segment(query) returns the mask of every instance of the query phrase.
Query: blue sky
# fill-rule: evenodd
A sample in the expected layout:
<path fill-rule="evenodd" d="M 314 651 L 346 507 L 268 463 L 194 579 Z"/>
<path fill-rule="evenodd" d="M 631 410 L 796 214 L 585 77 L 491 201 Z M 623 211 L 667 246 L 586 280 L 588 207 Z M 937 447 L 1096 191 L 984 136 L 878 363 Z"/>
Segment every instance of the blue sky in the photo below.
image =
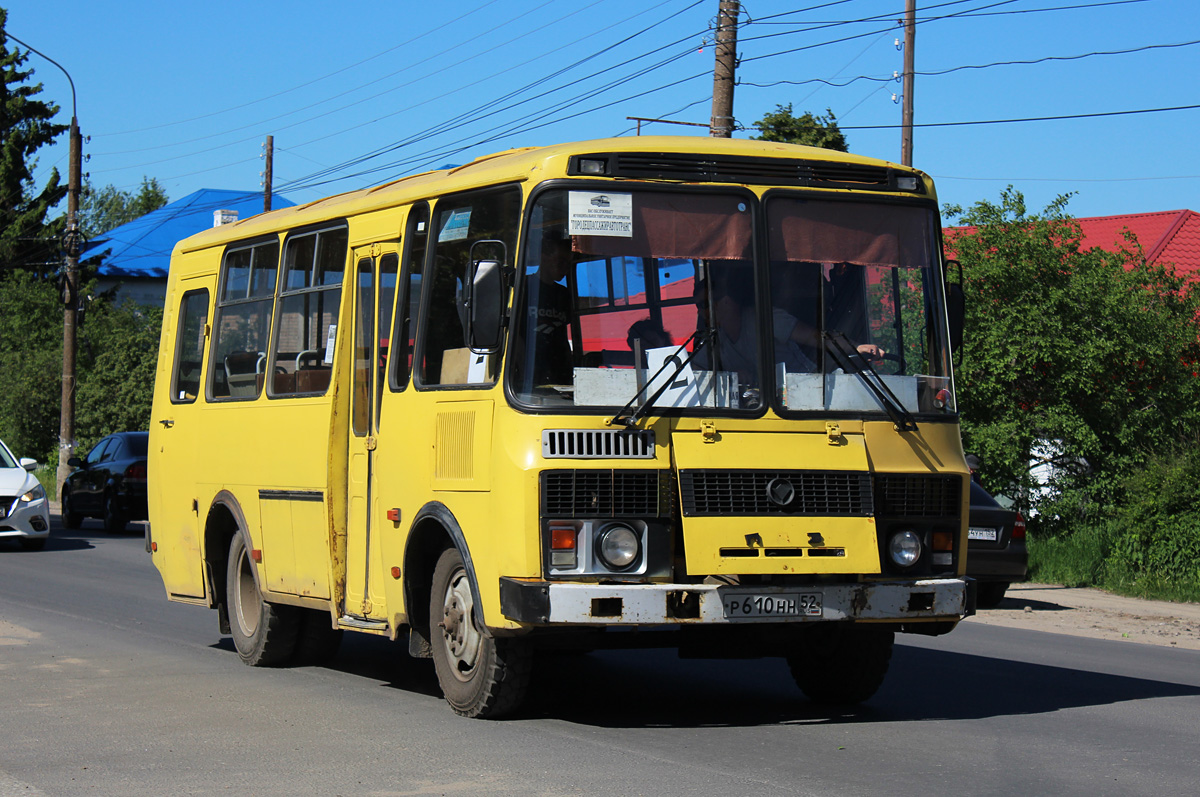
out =
<path fill-rule="evenodd" d="M 269 133 L 275 140 L 274 187 L 298 203 L 512 147 L 635 134 L 634 116 L 707 123 L 711 112 L 715 0 L 445 0 L 436 3 L 352 2 L 76 2 L 72 0 L 0 0 L 8 12 L 7 31 L 58 61 L 73 77 L 92 184 L 136 189 L 143 176 L 156 177 L 174 200 L 200 188 L 260 190 L 261 145 Z M 1200 105 L 1200 6 L 1189 0 L 918 0 L 917 73 L 914 90 L 917 125 L 1083 115 Z M 1041 209 L 1061 193 L 1075 192 L 1067 209 L 1081 217 L 1200 207 L 1199 109 L 1030 122 L 917 127 L 913 163 L 935 177 L 942 204 L 995 200 L 1009 183 L 1024 193 L 1031 209 Z M 901 85 L 888 77 L 901 70 L 903 0 L 745 0 L 734 116 L 747 128 L 778 104 L 837 116 L 853 153 L 900 161 Z M 72 95 L 62 71 L 33 53 L 28 63 L 69 122 Z M 66 173 L 65 135 L 62 144 L 40 153 L 38 184 L 53 166 Z M 644 133 L 706 135 L 702 128 L 650 124 Z"/>

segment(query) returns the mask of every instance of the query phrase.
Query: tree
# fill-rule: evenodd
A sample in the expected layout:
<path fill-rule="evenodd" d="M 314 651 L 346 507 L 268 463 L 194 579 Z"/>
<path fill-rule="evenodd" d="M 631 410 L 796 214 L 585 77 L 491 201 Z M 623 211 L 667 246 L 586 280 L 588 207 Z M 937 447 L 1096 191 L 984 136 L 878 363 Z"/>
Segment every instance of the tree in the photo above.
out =
<path fill-rule="evenodd" d="M 66 188 L 60 184 L 57 169 L 52 170 L 45 186 L 39 191 L 35 187 L 32 173 L 37 164 L 35 153 L 67 129 L 65 125 L 51 123 L 59 109 L 56 105 L 35 99 L 42 91 L 41 84 L 28 84 L 34 70 L 21 68 L 28 56 L 17 50 L 8 50 L 4 29 L 7 11 L 0 7 L 0 145 L 0 269 L 25 268 L 45 272 L 57 264 L 57 238 L 62 226 L 62 218 L 48 224 L 46 214 L 64 197 Z"/>
<path fill-rule="evenodd" d="M 165 191 L 155 178 L 144 177 L 137 194 L 120 190 L 111 184 L 96 190 L 86 179 L 81 191 L 79 211 L 79 223 L 85 239 L 89 239 L 136 219 L 167 204 L 169 200 Z"/>
<path fill-rule="evenodd" d="M 792 104 L 787 105 L 778 105 L 775 112 L 767 114 L 752 126 L 762 134 L 751 138 L 758 140 L 807 145 L 844 152 L 848 151 L 845 139 L 838 126 L 832 110 L 827 108 L 827 116 L 815 116 L 809 111 L 796 118 L 792 112 Z"/>
<path fill-rule="evenodd" d="M 1192 285 L 1166 268 L 1149 264 L 1132 236 L 1118 253 L 1082 248 L 1082 229 L 1065 212 L 1068 196 L 1059 197 L 1041 214 L 1027 214 L 1023 196 L 1010 187 L 1002 193 L 999 205 L 980 200 L 968 211 L 947 205 L 945 214 L 972 228 L 950 237 L 947 245 L 962 264 L 967 298 L 966 341 L 959 376 L 959 399 L 966 449 L 985 458 L 985 484 L 995 490 L 1031 494 L 1030 458 L 1039 450 L 1049 454 L 1060 468 L 1050 496 L 1041 500 L 1106 504 L 1119 499 L 1119 483 L 1142 464 L 1161 455 L 1200 429 L 1200 324 L 1200 296 Z M 1055 509 L 1042 506 L 1043 516 L 1052 516 Z M 1065 503 L 1057 511 L 1066 516 Z"/>

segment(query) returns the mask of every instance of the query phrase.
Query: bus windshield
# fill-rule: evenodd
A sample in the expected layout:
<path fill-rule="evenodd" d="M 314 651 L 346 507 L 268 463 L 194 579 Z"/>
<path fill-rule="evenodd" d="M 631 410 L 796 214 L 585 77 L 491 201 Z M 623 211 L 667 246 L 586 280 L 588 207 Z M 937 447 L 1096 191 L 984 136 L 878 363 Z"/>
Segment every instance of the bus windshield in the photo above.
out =
<path fill-rule="evenodd" d="M 820 200 L 778 194 L 767 200 L 767 225 L 754 223 L 754 198 L 730 192 L 600 191 L 571 188 L 541 192 L 532 207 L 509 359 L 510 390 L 519 403 L 544 408 L 619 408 L 653 402 L 654 411 L 724 411 L 757 413 L 771 399 L 779 412 L 843 411 L 882 412 L 887 409 L 865 380 L 882 382 L 905 412 L 931 411 L 939 391 L 949 387 L 943 316 L 937 309 L 934 211 L 911 205 Z M 755 266 L 755 230 L 768 229 L 769 267 Z M 949 389 L 938 400 L 948 409 Z"/>
<path fill-rule="evenodd" d="M 891 395 L 890 400 L 907 412 L 952 412 L 945 319 L 942 313 L 933 210 L 922 206 L 856 201 L 829 201 L 797 196 L 776 196 L 767 202 L 769 253 L 768 285 L 774 353 L 773 364 L 777 402 L 785 410 L 878 411 L 885 402 L 869 381 Z"/>

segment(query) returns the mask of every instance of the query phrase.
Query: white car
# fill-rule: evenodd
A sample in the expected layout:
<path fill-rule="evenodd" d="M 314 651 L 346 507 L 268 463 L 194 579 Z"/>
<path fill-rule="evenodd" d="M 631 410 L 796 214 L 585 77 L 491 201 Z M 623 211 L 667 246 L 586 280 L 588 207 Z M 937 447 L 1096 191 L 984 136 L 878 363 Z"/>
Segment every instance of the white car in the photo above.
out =
<path fill-rule="evenodd" d="M 38 550 L 44 547 L 50 531 L 49 503 L 44 489 L 32 473 L 39 463 L 29 458 L 17 459 L 6 445 L 0 440 L 0 539 L 15 538 L 25 550 Z"/>

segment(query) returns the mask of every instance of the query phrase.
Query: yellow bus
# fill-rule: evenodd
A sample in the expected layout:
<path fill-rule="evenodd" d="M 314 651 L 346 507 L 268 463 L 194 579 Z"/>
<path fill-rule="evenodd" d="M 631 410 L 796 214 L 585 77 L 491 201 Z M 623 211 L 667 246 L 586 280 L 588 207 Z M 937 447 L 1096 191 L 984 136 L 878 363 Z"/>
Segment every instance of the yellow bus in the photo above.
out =
<path fill-rule="evenodd" d="M 962 323 L 950 315 L 934 186 L 913 168 L 831 151 L 768 142 L 643 136 L 521 149 L 220 226 L 179 242 L 172 256 L 152 415 L 147 544 L 170 599 L 213 608 L 244 662 L 259 666 L 321 660 L 333 654 L 346 629 L 405 640 L 412 656 L 432 657 L 445 698 L 458 714 L 493 718 L 515 711 L 529 687 L 533 657 L 550 648 L 677 647 L 684 656 L 786 657 L 799 688 L 815 702 L 844 703 L 866 700 L 883 682 L 896 632 L 944 634 L 975 609 L 972 582 L 965 577 L 967 478 L 954 399 L 951 349 Z"/>

